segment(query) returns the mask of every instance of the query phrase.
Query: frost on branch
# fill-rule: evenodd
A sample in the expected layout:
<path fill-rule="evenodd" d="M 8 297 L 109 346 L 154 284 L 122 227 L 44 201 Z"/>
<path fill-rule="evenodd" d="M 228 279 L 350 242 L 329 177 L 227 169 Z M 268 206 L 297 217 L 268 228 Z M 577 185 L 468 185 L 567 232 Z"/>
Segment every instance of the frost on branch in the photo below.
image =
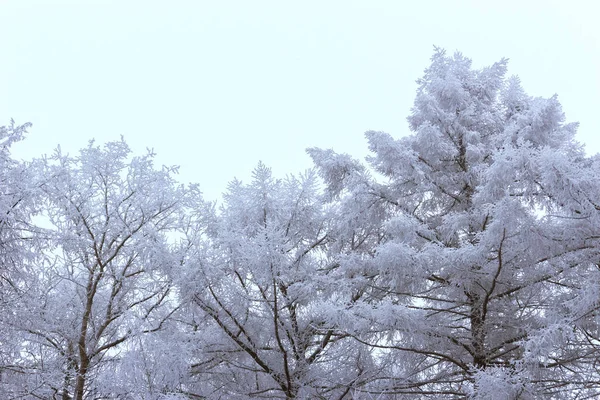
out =
<path fill-rule="evenodd" d="M 490 398 L 492 392 L 524 396 L 532 394 L 561 398 L 565 392 L 587 394 L 599 389 L 600 377 L 589 374 L 598 342 L 597 330 L 590 327 L 598 305 L 597 290 L 582 290 L 582 282 L 598 282 L 598 210 L 597 204 L 598 186 L 591 177 L 597 174 L 597 163 L 585 158 L 582 147 L 573 140 L 577 124 L 567 124 L 556 96 L 549 99 L 527 97 L 516 78 L 506 78 L 506 59 L 482 70 L 472 69 L 471 61 L 460 54 L 449 56 L 437 49 L 419 85 L 409 122 L 412 134 L 399 139 L 382 132 L 366 132 L 372 155 L 367 159 L 369 167 L 386 178 L 382 184 L 363 173 L 339 180 L 340 163 L 332 151 L 309 151 L 330 189 L 339 195 L 338 239 L 363 238 L 368 247 L 356 246 L 356 240 L 346 240 L 339 272 L 361 289 L 360 297 L 351 307 L 359 316 L 372 309 L 371 323 L 359 325 L 349 317 L 347 328 L 358 342 L 374 347 L 394 362 L 380 365 L 381 380 L 366 385 L 365 392 L 413 394 L 417 399 L 422 393 Z M 413 323 L 408 331 L 397 325 L 412 314 Z M 398 309 L 390 316 L 379 304 L 393 304 Z M 361 224 L 353 223 L 359 210 Z M 366 167 L 353 166 L 353 172 Z M 371 240 L 364 239 L 371 232 Z"/>
<path fill-rule="evenodd" d="M 100 146 L 92 143 L 74 157 L 59 152 L 30 164 L 12 161 L 8 147 L 21 136 L 27 126 L 0 129 L 0 215 L 0 393 L 16 398 L 142 398 L 146 399 L 247 398 L 316 399 L 534 399 L 597 398 L 600 394 L 600 378 L 597 368 L 600 340 L 598 313 L 600 305 L 600 157 L 587 157 L 575 138 L 577 124 L 567 123 L 557 97 L 539 98 L 526 95 L 517 77 L 507 77 L 507 60 L 476 70 L 468 58 L 437 49 L 421 80 L 408 121 L 409 134 L 399 138 L 380 131 L 365 132 L 370 154 L 365 163 L 333 150 L 308 149 L 317 169 L 279 179 L 262 162 L 254 169 L 250 183 L 232 180 L 220 206 L 204 201 L 197 185 L 183 186 L 174 181 L 175 168 L 154 168 L 152 152 L 135 158 L 123 140 Z"/>

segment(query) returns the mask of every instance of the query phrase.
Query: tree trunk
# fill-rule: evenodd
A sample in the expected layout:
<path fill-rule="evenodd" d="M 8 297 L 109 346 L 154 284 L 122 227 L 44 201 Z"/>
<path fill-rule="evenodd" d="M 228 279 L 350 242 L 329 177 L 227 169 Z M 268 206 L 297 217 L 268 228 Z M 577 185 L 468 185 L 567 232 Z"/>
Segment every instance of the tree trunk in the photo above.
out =
<path fill-rule="evenodd" d="M 486 367 L 487 361 L 485 345 L 485 339 L 486 335 L 485 328 L 485 319 L 483 312 L 479 294 L 475 293 L 468 294 L 468 296 L 471 301 L 470 324 L 471 322 L 471 344 L 473 352 L 473 364 L 478 368 L 482 369 Z"/>
<path fill-rule="evenodd" d="M 97 285 L 100 278 L 91 274 L 88 282 L 87 291 L 87 299 L 84 312 L 82 319 L 80 334 L 78 344 L 79 360 L 79 364 L 74 395 L 74 400 L 83 400 L 85 381 L 86 383 L 86 377 L 90 363 L 89 356 L 87 350 L 87 335 L 89 320 L 92 312 L 92 308 Z"/>
<path fill-rule="evenodd" d="M 89 366 L 89 361 L 86 356 L 86 358 L 81 360 L 76 381 L 74 396 L 74 400 L 83 400 L 87 371 Z"/>

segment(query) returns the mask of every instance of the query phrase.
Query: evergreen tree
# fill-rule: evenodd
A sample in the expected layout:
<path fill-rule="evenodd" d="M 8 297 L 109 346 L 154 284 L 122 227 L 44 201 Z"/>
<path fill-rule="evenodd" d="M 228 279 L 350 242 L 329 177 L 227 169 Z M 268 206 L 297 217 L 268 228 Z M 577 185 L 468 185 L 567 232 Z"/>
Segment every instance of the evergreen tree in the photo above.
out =
<path fill-rule="evenodd" d="M 595 312 L 597 289 L 584 290 L 586 284 L 598 281 L 598 209 L 593 202 L 598 190 L 593 178 L 598 172 L 574 139 L 577 124 L 567 124 L 556 96 L 546 99 L 525 96 L 516 77 L 506 79 L 506 59 L 484 69 L 473 69 L 470 60 L 459 54 L 450 57 L 437 48 L 430 66 L 421 80 L 409 121 L 412 134 L 397 140 L 382 132 L 366 132 L 372 156 L 367 159 L 374 174 L 348 156 L 314 148 L 309 151 L 327 183 L 331 195 L 340 199 L 340 217 L 353 231 L 384 229 L 367 253 L 342 259 L 340 274 L 352 276 L 364 293 L 352 307 L 343 311 L 349 330 L 358 342 L 379 350 L 379 378 L 361 390 L 374 393 L 413 395 L 417 398 L 446 396 L 484 398 L 552 398 L 597 393 L 599 378 L 593 367 L 597 339 L 584 326 Z M 368 320 L 357 328 L 356 320 Z M 357 227 L 355 221 L 360 213 L 362 220 Z M 575 315 L 570 308 L 582 307 Z"/>

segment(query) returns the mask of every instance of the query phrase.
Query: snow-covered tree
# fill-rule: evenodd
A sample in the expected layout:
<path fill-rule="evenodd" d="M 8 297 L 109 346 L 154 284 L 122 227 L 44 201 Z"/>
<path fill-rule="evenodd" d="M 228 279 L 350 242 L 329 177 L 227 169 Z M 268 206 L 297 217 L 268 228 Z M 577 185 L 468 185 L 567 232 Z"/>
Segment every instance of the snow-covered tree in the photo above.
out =
<path fill-rule="evenodd" d="M 99 147 L 92 142 L 75 157 L 62 154 L 59 149 L 52 157 L 38 161 L 40 187 L 44 194 L 44 235 L 44 262 L 33 266 L 26 299 L 18 306 L 19 320 L 16 324 L 21 333 L 22 365 L 27 363 L 34 376 L 23 390 L 32 397 L 43 398 L 82 399 L 113 395 L 113 387 L 100 379 L 118 363 L 121 352 L 132 338 L 158 329 L 171 312 L 171 284 L 167 273 L 172 264 L 168 234 L 175 231 L 180 217 L 177 210 L 184 191 L 172 177 L 173 169 L 156 170 L 153 165 L 153 154 L 131 158 L 129 148 L 122 140 Z"/>
<path fill-rule="evenodd" d="M 275 180 L 269 168 L 259 163 L 249 184 L 232 181 L 220 207 L 204 201 L 197 186 L 184 187 L 175 182 L 173 168 L 155 169 L 152 153 L 134 158 L 123 140 L 98 146 L 92 142 L 74 158 L 60 152 L 27 164 L 11 159 L 9 146 L 23 137 L 28 125 L 0 127 L 0 396 L 30 399 L 195 399 L 199 398 L 366 399 L 437 398 L 508 399 L 571 399 L 600 397 L 600 315 L 600 157 L 587 157 L 575 138 L 577 125 L 566 123 L 558 98 L 533 98 L 524 93 L 517 77 L 506 77 L 507 60 L 477 70 L 461 53 L 450 56 L 436 48 L 430 67 L 425 70 L 408 122 L 412 134 L 396 139 L 383 132 L 366 132 L 371 154 L 366 164 L 332 150 L 308 149 L 319 171 Z"/>
<path fill-rule="evenodd" d="M 23 164 L 13 160 L 10 154 L 10 149 L 13 144 L 23 139 L 30 124 L 16 126 L 13 120 L 9 126 L 0 126 L 0 246 L 0 287 L 7 287 L 17 288 L 13 276 L 18 274 L 22 266 L 21 261 L 27 256 L 22 250 L 26 247 L 22 244 L 26 235 L 23 231 L 30 230 L 30 218 L 33 211 L 31 206 L 34 199 L 33 189 L 30 185 L 29 172 Z M 3 290 L 0 294 L 7 294 Z"/>
<path fill-rule="evenodd" d="M 309 149 L 328 187 L 329 196 L 340 208 L 339 237 L 346 239 L 346 253 L 340 260 L 338 275 L 349 280 L 362 294 L 351 307 L 337 311 L 339 321 L 347 321 L 346 330 L 359 343 L 378 350 L 376 365 L 378 378 L 357 391 L 388 396 L 502 398 L 559 398 L 600 392 L 600 377 L 595 367 L 598 339 L 595 316 L 598 303 L 600 232 L 598 198 L 598 164 L 587 158 L 575 140 L 576 124 L 567 124 L 556 96 L 548 99 L 527 97 L 516 78 L 506 78 L 506 59 L 484 69 L 473 69 L 470 60 L 459 54 L 450 57 L 438 48 L 419 85 L 414 106 L 408 119 L 412 134 L 396 140 L 384 132 L 366 132 L 372 156 L 368 158 L 369 169 L 349 157 L 329 150 Z M 362 234 L 369 246 L 352 252 L 349 239 Z"/>
<path fill-rule="evenodd" d="M 197 381 L 196 392 L 209 398 L 349 398 L 352 385 L 362 378 L 362 372 L 370 361 L 371 353 L 361 345 L 351 347 L 346 334 L 336 329 L 324 316 L 327 307 L 350 300 L 337 296 L 337 283 L 329 277 L 330 259 L 327 254 L 329 215 L 320 202 L 316 176 L 313 172 L 280 180 L 273 179 L 270 169 L 259 163 L 248 186 L 236 180 L 230 184 L 221 211 L 204 230 L 203 238 L 190 237 L 190 252 L 186 262 L 187 271 L 182 290 L 196 307 L 196 334 L 192 336 L 198 348 L 191 370 Z"/>
<path fill-rule="evenodd" d="M 9 126 L 0 126 L 0 392 L 8 392 L 12 390 L 15 378 L 23 374 L 22 366 L 18 363 L 20 339 L 12 328 L 13 324 L 20 317 L 15 311 L 16 306 L 27 296 L 27 264 L 34 259 L 36 247 L 33 238 L 33 227 L 30 219 L 35 213 L 36 189 L 30 168 L 23 163 L 15 160 L 11 157 L 10 150 L 13 144 L 23 139 L 31 123 L 17 126 L 12 120 Z"/>

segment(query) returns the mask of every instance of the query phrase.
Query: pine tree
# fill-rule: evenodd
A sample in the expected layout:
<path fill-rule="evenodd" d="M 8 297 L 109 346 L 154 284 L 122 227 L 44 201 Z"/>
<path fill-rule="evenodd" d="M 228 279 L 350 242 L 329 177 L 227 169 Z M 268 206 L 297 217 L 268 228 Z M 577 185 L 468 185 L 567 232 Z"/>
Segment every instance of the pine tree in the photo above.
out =
<path fill-rule="evenodd" d="M 347 156 L 327 150 L 309 149 L 341 211 L 340 215 L 351 233 L 340 231 L 343 238 L 363 231 L 379 232 L 370 249 L 342 258 L 339 274 L 352 277 L 363 294 L 357 302 L 346 311 L 349 330 L 358 342 L 380 349 L 378 379 L 361 389 L 368 392 L 440 397 L 508 398 L 551 397 L 598 392 L 599 377 L 592 366 L 598 337 L 586 332 L 581 315 L 594 316 L 598 289 L 583 290 L 586 284 L 598 281 L 598 209 L 592 200 L 599 190 L 592 177 L 598 172 L 574 139 L 577 125 L 564 123 L 564 116 L 556 96 L 548 99 L 527 97 L 516 78 L 506 78 L 506 59 L 482 69 L 472 69 L 471 61 L 458 53 L 451 57 L 438 48 L 418 85 L 417 97 L 408 120 L 412 134 L 396 140 L 384 132 L 366 132 L 372 155 L 367 159 L 371 171 Z M 570 309 L 576 305 L 581 308 L 576 316 Z M 368 321 L 357 328 L 356 319 Z M 363 220 L 356 225 L 357 214 Z"/>

